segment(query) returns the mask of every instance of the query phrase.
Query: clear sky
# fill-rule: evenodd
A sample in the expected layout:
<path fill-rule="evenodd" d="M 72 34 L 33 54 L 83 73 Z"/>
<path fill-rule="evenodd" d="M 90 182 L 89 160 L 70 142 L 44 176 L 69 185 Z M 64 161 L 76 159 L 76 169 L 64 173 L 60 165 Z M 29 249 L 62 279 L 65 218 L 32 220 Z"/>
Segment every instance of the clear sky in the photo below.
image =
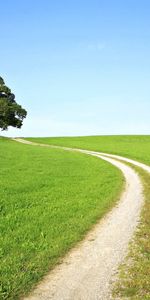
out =
<path fill-rule="evenodd" d="M 21 0 L 5 0 L 0 3 L 0 74 L 16 96 L 16 101 L 28 110 L 28 115 L 21 130 L 10 129 L 4 135 L 11 136 L 54 136 L 77 135 L 118 134 L 150 134 L 150 0 L 144 0 Z"/>

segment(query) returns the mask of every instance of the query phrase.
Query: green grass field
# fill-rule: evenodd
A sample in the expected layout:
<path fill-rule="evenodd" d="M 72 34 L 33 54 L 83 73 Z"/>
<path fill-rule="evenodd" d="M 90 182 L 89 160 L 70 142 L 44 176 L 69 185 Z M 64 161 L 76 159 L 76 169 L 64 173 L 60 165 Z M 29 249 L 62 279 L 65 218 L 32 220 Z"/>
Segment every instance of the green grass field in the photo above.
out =
<path fill-rule="evenodd" d="M 138 136 L 97 136 L 81 137 L 47 138 L 28 138 L 28 140 L 49 144 L 70 147 L 79 148 L 97 151 L 101 151 L 109 153 L 121 155 L 130 158 L 135 159 L 141 162 L 143 162 L 149 165 L 150 165 L 150 135 L 144 136 L 136 135 Z"/>
<path fill-rule="evenodd" d="M 53 149 L 20 144 L 5 138 L 0 138 L 0 199 L 1 221 L 1 231 L 2 235 L 0 243 L 1 247 L 1 279 L 2 283 L 1 294 L 1 299 L 15 299 L 27 293 L 41 277 L 57 263 L 60 262 L 60 258 L 76 243 L 82 239 L 85 234 L 114 204 L 118 198 L 123 187 L 124 181 L 121 173 L 118 169 L 103 161 L 97 158 L 79 153 Z"/>

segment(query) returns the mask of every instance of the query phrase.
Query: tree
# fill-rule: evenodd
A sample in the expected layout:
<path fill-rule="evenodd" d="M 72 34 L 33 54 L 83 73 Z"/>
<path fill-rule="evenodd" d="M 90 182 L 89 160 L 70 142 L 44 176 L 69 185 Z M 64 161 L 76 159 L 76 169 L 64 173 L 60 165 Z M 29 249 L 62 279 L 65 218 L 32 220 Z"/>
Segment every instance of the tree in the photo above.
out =
<path fill-rule="evenodd" d="M 18 104 L 15 100 L 15 96 L 7 86 L 6 86 L 4 81 L 2 77 L 0 77 L 0 128 L 3 130 L 7 130 L 9 126 L 18 127 L 16 128 L 21 128 L 22 124 L 23 124 L 23 120 L 26 116 L 27 115 L 27 111 L 26 110 L 22 108 L 22 106 Z"/>

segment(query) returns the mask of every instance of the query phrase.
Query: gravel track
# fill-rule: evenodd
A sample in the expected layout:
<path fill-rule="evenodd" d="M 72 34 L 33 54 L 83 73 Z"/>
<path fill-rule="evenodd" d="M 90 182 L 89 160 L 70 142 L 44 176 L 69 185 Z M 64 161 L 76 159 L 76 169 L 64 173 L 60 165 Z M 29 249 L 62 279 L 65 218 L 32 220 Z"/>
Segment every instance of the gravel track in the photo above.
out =
<path fill-rule="evenodd" d="M 135 171 L 130 167 L 115 159 L 123 160 L 139 166 L 150 173 L 150 167 L 132 160 L 124 158 L 119 156 L 96 152 L 78 149 L 72 149 L 64 147 L 55 146 L 52 148 L 60 148 L 65 150 L 78 151 L 95 156 L 107 161 L 120 169 L 124 175 L 126 182 L 126 186 L 119 202 L 95 227 L 92 231 L 87 234 L 86 238 L 68 253 L 60 265 L 56 266 L 54 270 L 50 272 L 32 292 L 28 297 L 24 298 L 24 300 L 47 300 L 51 299 L 56 300 L 107 300 L 112 299 L 111 294 L 111 286 L 117 272 L 118 267 L 122 262 L 127 253 L 129 241 L 131 240 L 139 219 L 141 208 L 143 202 L 142 187 L 139 177 Z M 49 147 L 53 146 L 29 142 L 21 139 L 16 139 L 16 141 L 34 145 Z"/>

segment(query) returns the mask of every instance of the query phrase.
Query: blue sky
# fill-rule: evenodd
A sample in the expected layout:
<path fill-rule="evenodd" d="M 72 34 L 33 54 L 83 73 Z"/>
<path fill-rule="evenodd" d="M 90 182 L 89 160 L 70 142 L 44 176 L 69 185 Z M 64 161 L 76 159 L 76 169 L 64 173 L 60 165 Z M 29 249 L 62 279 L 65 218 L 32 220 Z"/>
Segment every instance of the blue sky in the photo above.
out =
<path fill-rule="evenodd" d="M 16 101 L 28 110 L 28 115 L 21 130 L 10 129 L 4 134 L 8 136 L 57 136 L 80 135 L 115 134 L 150 134 L 150 0 L 144 0 L 102 0 L 75 0 L 52 0 L 28 0 L 24 1 L 16 0 L 6 0 L 1 2 L 0 15 L 0 74 L 16 96 Z"/>

